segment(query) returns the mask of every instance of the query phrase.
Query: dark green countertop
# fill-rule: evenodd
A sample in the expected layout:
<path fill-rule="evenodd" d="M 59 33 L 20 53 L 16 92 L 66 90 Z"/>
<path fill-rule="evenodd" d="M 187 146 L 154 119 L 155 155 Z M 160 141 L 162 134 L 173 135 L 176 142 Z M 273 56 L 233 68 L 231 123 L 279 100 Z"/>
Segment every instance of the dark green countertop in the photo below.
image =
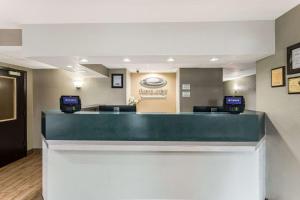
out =
<path fill-rule="evenodd" d="M 221 141 L 240 142 L 259 141 L 265 134 L 265 114 L 261 112 L 247 111 L 241 114 L 217 113 L 176 113 L 172 114 L 156 113 L 110 113 L 88 112 L 81 112 L 73 114 L 65 114 L 58 111 L 48 111 L 42 113 L 42 133 L 46 140 L 95 140 L 118 141 Z"/>

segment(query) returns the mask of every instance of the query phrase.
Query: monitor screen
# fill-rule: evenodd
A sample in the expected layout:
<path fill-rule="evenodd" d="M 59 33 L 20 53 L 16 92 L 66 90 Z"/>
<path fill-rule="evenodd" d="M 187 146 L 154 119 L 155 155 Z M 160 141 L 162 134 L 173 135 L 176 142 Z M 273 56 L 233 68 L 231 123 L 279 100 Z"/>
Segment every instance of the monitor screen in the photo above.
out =
<path fill-rule="evenodd" d="M 227 105 L 242 105 L 243 104 L 242 99 L 242 97 L 226 97 L 226 101 L 225 101 Z"/>
<path fill-rule="evenodd" d="M 79 103 L 79 98 L 74 96 L 75 97 L 70 97 L 66 96 L 62 98 L 64 106 L 65 105 L 78 105 Z"/>

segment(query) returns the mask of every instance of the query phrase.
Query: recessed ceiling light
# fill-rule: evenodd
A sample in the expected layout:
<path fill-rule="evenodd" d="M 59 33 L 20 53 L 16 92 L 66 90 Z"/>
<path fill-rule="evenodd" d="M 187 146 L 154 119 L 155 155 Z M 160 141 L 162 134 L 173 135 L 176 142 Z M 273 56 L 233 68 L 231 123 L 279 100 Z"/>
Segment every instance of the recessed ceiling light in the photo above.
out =
<path fill-rule="evenodd" d="M 132 61 L 128 58 L 125 58 L 124 57 L 123 62 L 130 62 Z"/>
<path fill-rule="evenodd" d="M 73 68 L 73 66 L 69 65 L 65 67 L 69 68 Z"/>
<path fill-rule="evenodd" d="M 87 59 L 83 58 L 79 60 L 81 61 L 79 62 L 83 63 L 87 63 L 89 61 Z"/>
<path fill-rule="evenodd" d="M 210 59 L 211 62 L 215 62 L 219 60 L 219 58 L 215 57 L 214 57 Z"/>
<path fill-rule="evenodd" d="M 167 62 L 174 62 L 175 60 L 175 59 L 171 57 L 167 59 Z"/>

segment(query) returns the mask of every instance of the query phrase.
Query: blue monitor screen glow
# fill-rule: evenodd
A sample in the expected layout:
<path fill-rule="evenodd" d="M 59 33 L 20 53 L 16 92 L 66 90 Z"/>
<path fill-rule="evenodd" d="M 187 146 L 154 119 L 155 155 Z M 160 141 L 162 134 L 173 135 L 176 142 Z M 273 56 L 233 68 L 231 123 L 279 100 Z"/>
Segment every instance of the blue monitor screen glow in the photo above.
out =
<path fill-rule="evenodd" d="M 79 104 L 79 100 L 78 97 L 63 97 L 63 104 L 66 105 L 78 105 Z"/>
<path fill-rule="evenodd" d="M 226 97 L 226 104 L 229 105 L 242 105 L 242 98 L 240 97 Z"/>

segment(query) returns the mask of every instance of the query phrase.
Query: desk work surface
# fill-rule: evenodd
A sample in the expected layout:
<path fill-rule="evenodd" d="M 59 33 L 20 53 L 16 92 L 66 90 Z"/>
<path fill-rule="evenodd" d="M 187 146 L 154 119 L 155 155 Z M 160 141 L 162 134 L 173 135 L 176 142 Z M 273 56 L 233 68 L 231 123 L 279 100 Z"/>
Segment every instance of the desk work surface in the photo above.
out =
<path fill-rule="evenodd" d="M 198 142 L 200 141 L 217 142 L 258 142 L 265 136 L 265 116 L 264 112 L 246 111 L 241 114 L 217 113 L 176 113 L 172 114 L 160 113 L 110 113 L 88 112 L 80 112 L 73 114 L 65 114 L 59 111 L 48 111 L 42 113 L 42 134 L 46 140 L 69 140 L 102 141 L 184 141 Z"/>

